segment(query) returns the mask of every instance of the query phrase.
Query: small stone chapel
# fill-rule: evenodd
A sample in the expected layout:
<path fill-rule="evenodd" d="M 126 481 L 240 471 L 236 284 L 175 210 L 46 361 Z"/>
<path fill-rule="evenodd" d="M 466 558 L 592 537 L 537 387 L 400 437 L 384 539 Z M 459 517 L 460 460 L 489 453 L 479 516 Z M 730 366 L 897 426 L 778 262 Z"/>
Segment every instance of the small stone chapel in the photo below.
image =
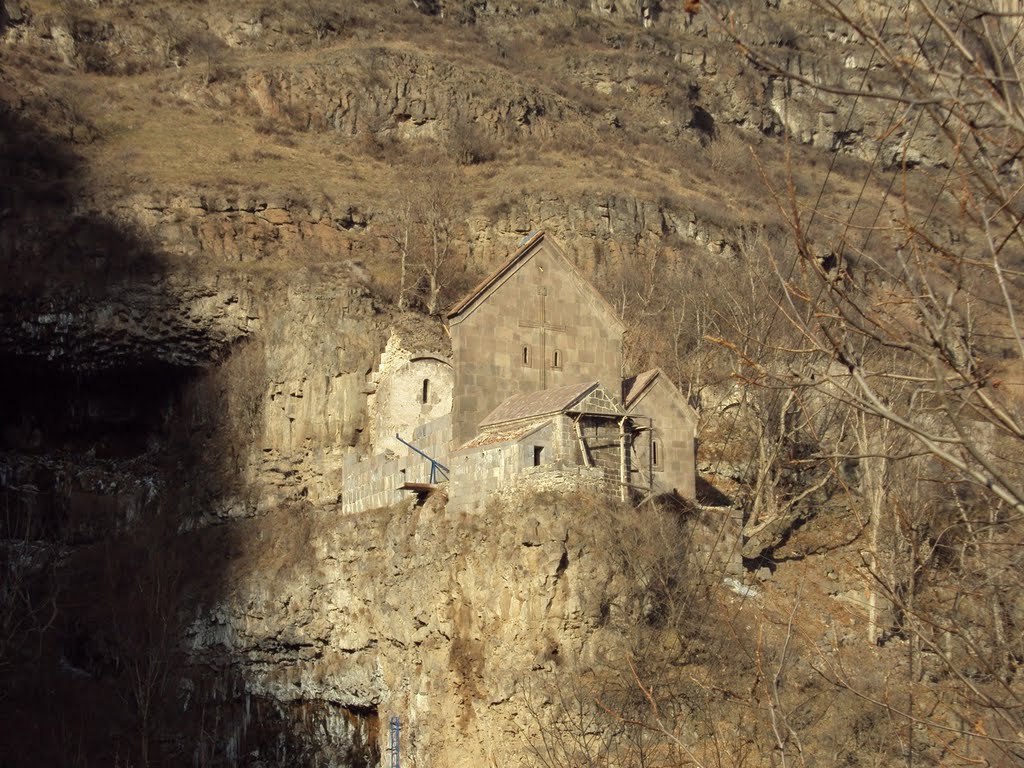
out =
<path fill-rule="evenodd" d="M 390 356 L 383 356 L 375 383 L 375 419 L 369 456 L 352 456 L 344 464 L 343 511 L 354 512 L 399 502 L 409 493 L 446 485 L 450 508 L 470 509 L 484 503 L 492 494 L 520 487 L 542 489 L 600 488 L 623 500 L 668 494 L 695 499 L 695 445 L 696 413 L 679 390 L 659 368 L 625 378 L 623 370 L 623 327 L 614 310 L 542 231 L 526 236 L 515 253 L 446 313 L 451 343 L 450 362 L 436 351 L 409 349 L 399 341 L 389 342 Z"/>

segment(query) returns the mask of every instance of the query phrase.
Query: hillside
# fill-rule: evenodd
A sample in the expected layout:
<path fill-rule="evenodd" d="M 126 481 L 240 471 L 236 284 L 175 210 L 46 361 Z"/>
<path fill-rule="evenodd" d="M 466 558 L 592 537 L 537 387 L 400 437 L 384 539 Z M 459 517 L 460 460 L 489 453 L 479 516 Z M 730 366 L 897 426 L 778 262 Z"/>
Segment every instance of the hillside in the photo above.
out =
<path fill-rule="evenodd" d="M 1024 249 L 1019 230 L 1021 120 L 1015 10 L 1001 2 L 899 11 L 871 4 L 860 17 L 812 0 L 716 3 L 645 0 L 422 0 L 157 3 L 149 0 L 0 0 L 0 358 L 6 407 L 0 421 L 3 586 L 0 590 L 0 751 L 12 765 L 374 765 L 388 762 L 388 717 L 401 716 L 405 765 L 1006 765 L 1024 762 L 1021 710 L 1020 458 L 1023 344 L 1017 326 Z M 626 323 L 626 375 L 659 365 L 699 410 L 699 505 L 625 509 L 588 495 L 503 498 L 476 515 L 446 515 L 442 501 L 341 516 L 342 462 L 366 448 L 373 375 L 395 328 L 443 340 L 441 312 L 538 228 L 552 236 Z"/>

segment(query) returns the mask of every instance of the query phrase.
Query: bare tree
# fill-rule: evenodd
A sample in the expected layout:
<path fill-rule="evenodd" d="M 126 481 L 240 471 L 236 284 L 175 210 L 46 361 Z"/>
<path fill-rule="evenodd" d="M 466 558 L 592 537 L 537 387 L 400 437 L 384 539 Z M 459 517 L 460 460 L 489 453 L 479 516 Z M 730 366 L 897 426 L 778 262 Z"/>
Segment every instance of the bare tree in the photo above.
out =
<path fill-rule="evenodd" d="M 41 492 L 33 485 L 26 484 L 19 487 L 7 486 L 0 494 L 0 530 L 4 537 L 0 545 L 0 672 L 6 672 L 40 650 L 40 639 L 57 619 L 59 590 L 55 576 L 56 564 L 55 548 L 38 540 L 38 523 L 31 514 Z"/>
<path fill-rule="evenodd" d="M 389 216 L 390 220 L 387 229 L 387 236 L 398 255 L 399 263 L 399 274 L 395 300 L 399 309 L 403 310 L 408 307 L 408 296 L 410 288 L 408 274 L 414 241 L 416 222 L 414 211 L 415 194 L 407 188 L 401 199 L 392 202 L 392 207 Z"/>
<path fill-rule="evenodd" d="M 164 524 L 155 522 L 142 530 L 136 542 L 110 541 L 105 543 L 105 566 L 108 594 L 103 610 L 116 646 L 116 667 L 123 677 L 122 696 L 135 714 L 140 765 L 149 766 L 153 758 L 152 742 L 160 714 L 164 712 L 170 697 L 169 686 L 178 650 L 180 600 L 184 577 L 182 563 L 176 552 L 175 538 Z"/>
<path fill-rule="evenodd" d="M 1024 621 L 1013 597 L 1021 588 L 1019 541 L 1024 529 L 1024 412 L 1017 394 L 1024 363 L 1024 338 L 1020 326 L 1024 256 L 1021 153 L 1024 142 L 1024 89 L 1020 88 L 1024 12 L 1019 3 L 996 0 L 912 1 L 898 5 L 809 0 L 809 5 L 863 48 L 868 62 L 855 79 L 818 80 L 792 67 L 790 56 L 748 45 L 734 30 L 725 4 L 704 3 L 759 67 L 791 83 L 846 99 L 852 109 L 876 109 L 884 118 L 860 199 L 844 210 L 823 211 L 815 201 L 800 201 L 792 190 L 771 189 L 790 226 L 789 248 L 773 261 L 783 293 L 777 317 L 798 335 L 799 366 L 762 368 L 761 383 L 831 402 L 834 411 L 854 411 L 863 495 L 869 513 L 867 567 L 896 608 L 897 624 L 915 654 L 909 675 L 932 675 L 944 692 L 926 713 L 912 703 L 884 706 L 907 721 L 907 764 L 914 762 L 913 730 L 922 725 L 954 742 L 958 753 L 1000 762 L 1024 759 L 1024 690 L 1007 655 L 1019 657 Z M 896 544 L 886 568 L 877 559 L 884 530 Z M 879 626 L 870 627 L 871 638 L 883 640 Z M 926 180 L 914 168 L 931 165 Z"/>
<path fill-rule="evenodd" d="M 462 171 L 444 157 L 431 155 L 411 165 L 411 173 L 399 198 L 393 203 L 388 218 L 386 234 L 399 258 L 399 272 L 396 301 L 402 309 L 408 306 L 410 294 L 419 294 L 428 313 L 434 315 L 441 311 L 452 289 L 460 287 L 466 268 L 466 259 L 462 244 L 466 235 L 466 221 L 469 204 L 464 190 Z"/>
<path fill-rule="evenodd" d="M 419 210 L 419 220 L 422 236 L 419 265 L 422 269 L 427 284 L 426 297 L 427 312 L 433 316 L 441 310 L 442 293 L 453 283 L 457 270 L 464 269 L 464 260 L 458 265 L 456 255 L 457 239 L 464 234 L 466 206 L 461 176 L 457 170 L 451 167 L 441 166 L 432 172 L 422 188 Z"/>

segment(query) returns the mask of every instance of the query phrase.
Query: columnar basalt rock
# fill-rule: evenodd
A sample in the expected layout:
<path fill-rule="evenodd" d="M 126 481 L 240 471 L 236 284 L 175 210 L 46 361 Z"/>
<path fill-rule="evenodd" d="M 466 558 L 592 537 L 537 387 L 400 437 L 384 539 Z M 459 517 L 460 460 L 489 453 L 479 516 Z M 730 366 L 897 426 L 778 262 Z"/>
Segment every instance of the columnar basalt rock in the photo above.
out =
<path fill-rule="evenodd" d="M 609 637 L 595 645 L 602 605 L 610 599 L 611 573 L 602 552 L 590 542 L 586 498 L 560 494 L 587 485 L 568 477 L 550 487 L 558 493 L 494 504 L 471 519 L 445 514 L 443 507 L 399 508 L 351 517 L 316 511 L 282 510 L 239 524 L 235 534 L 214 528 L 203 536 L 215 550 L 229 539 L 238 540 L 225 582 L 195 603 L 186 637 L 197 677 L 206 665 L 241 677 L 236 690 L 223 692 L 218 705 L 228 710 L 232 701 L 248 697 L 331 702 L 357 712 L 373 712 L 384 724 L 392 714 L 402 718 L 405 758 L 416 764 L 471 766 L 496 755 L 518 766 L 528 751 L 520 735 L 526 725 L 524 674 L 547 665 L 556 668 L 550 650 L 567 659 L 591 657 Z M 224 736 L 246 741 L 242 722 L 225 724 Z M 386 727 L 377 736 L 381 754 L 387 747 Z"/>

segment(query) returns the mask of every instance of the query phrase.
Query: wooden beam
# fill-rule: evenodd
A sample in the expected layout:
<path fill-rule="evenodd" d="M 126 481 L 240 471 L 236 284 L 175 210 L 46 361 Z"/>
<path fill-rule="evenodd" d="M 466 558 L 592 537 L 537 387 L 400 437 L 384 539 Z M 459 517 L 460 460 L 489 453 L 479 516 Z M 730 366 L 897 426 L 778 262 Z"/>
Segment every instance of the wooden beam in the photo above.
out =
<path fill-rule="evenodd" d="M 624 502 L 628 500 L 627 452 L 626 451 L 626 423 L 627 417 L 623 417 L 619 423 L 619 441 L 620 463 L 620 499 Z"/>
<path fill-rule="evenodd" d="M 585 467 L 592 467 L 593 463 L 590 457 L 588 448 L 579 423 L 579 418 L 574 420 L 574 427 L 580 446 L 583 462 Z"/>

